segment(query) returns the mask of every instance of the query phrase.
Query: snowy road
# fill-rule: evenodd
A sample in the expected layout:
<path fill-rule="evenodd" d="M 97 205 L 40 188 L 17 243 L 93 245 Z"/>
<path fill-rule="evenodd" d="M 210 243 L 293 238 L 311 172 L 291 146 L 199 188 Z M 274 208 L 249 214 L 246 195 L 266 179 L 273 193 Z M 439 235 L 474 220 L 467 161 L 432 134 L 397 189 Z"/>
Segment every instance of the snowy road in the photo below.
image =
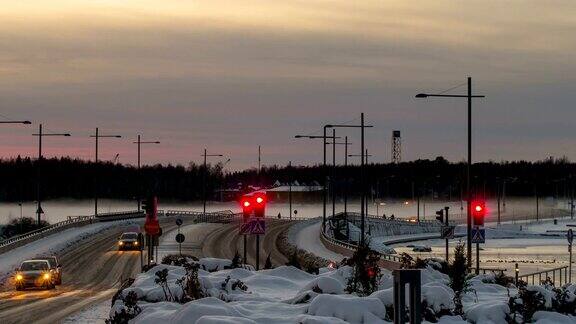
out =
<path fill-rule="evenodd" d="M 110 226 L 97 234 L 84 239 L 67 249 L 63 254 L 59 255 L 63 268 L 63 284 L 52 290 L 36 290 L 14 291 L 12 279 L 7 280 L 0 288 L 0 317 L 3 323 L 52 323 L 59 322 L 68 316 L 95 303 L 100 303 L 110 298 L 116 290 L 121 280 L 133 276 L 139 271 L 140 263 L 139 253 L 135 251 L 117 251 L 116 245 L 118 236 L 124 231 L 133 230 L 134 225 L 121 224 Z M 174 228 L 173 222 L 163 225 L 166 231 Z"/>
<path fill-rule="evenodd" d="M 345 256 L 334 252 L 328 249 L 324 246 L 320 240 L 320 232 L 321 222 L 319 221 L 303 228 L 297 233 L 295 238 L 296 244 L 299 248 L 307 251 L 317 256 L 324 258 L 328 260 L 339 261 L 345 258 Z"/>
<path fill-rule="evenodd" d="M 237 250 L 243 256 L 243 237 L 238 234 L 238 224 L 228 224 L 217 230 L 212 232 L 207 236 L 202 249 L 205 256 L 231 259 Z M 287 230 L 294 222 L 286 220 L 267 219 L 266 228 L 266 234 L 260 237 L 260 267 L 262 268 L 269 253 L 273 266 L 283 265 L 288 261 L 278 248 L 277 243 L 281 233 Z M 247 245 L 247 263 L 255 265 L 255 236 L 248 236 Z"/>

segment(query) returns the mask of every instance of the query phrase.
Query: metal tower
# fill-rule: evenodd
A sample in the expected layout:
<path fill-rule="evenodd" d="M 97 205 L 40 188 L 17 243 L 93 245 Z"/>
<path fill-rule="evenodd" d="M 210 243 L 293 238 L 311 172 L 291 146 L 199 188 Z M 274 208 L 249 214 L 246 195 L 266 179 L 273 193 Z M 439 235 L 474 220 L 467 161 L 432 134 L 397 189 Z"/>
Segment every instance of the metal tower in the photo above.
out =
<path fill-rule="evenodd" d="M 398 130 L 393 130 L 392 135 L 392 143 L 391 148 L 392 146 L 391 162 L 394 163 L 400 163 L 401 161 L 401 140 L 400 131 Z"/>

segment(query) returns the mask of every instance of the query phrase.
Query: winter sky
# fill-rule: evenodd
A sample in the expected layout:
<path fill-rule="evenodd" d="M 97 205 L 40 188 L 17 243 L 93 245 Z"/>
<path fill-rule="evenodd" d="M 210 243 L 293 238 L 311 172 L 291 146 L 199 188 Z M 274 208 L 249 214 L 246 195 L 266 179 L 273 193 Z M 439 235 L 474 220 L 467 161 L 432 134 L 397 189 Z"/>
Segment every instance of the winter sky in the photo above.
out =
<path fill-rule="evenodd" d="M 475 91 L 488 97 L 474 102 L 474 160 L 534 160 L 565 155 L 576 161 L 576 138 L 574 134 L 576 81 L 576 3 L 572 1 L 395 1 L 213 0 L 3 0 L 0 12 L 0 115 L 12 119 L 32 119 L 34 126 L 0 125 L 2 157 L 37 154 L 37 140 L 30 135 L 41 121 L 50 132 L 70 131 L 71 138 L 47 138 L 44 144 L 45 155 L 67 155 L 93 159 L 93 140 L 88 137 L 96 126 L 104 133 L 125 135 L 123 139 L 106 139 L 101 142 L 101 158 L 112 159 L 117 152 L 122 163 L 136 163 L 136 147 L 131 143 L 140 132 L 145 140 L 160 140 L 163 144 L 143 147 L 143 163 L 175 163 L 200 162 L 203 148 L 231 157 L 230 169 L 256 166 L 257 145 L 262 145 L 263 164 L 285 163 L 306 164 L 321 161 L 321 143 L 294 139 L 293 135 L 318 132 L 325 123 L 345 122 L 357 119 L 362 111 L 373 128 L 367 132 L 367 146 L 376 161 L 390 161 L 390 138 L 393 128 L 403 131 L 403 160 L 444 156 L 451 160 L 462 160 L 466 155 L 466 101 L 457 99 L 414 99 L 415 93 L 442 91 L 465 82 L 467 76 L 472 76 Z M 339 135 L 350 135 L 351 153 L 359 153 L 359 132 L 339 130 Z M 464 93 L 467 88 L 461 86 L 451 93 Z"/>

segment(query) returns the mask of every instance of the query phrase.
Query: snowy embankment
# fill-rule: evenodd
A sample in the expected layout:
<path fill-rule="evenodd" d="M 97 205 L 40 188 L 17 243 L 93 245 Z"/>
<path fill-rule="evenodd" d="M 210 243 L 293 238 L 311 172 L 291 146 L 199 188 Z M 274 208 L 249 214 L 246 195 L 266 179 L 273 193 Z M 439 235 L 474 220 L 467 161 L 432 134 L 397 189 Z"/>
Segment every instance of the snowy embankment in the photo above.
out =
<path fill-rule="evenodd" d="M 138 301 L 130 303 L 138 307 L 134 323 L 330 323 L 388 323 L 392 320 L 393 298 L 393 278 L 390 272 L 383 270 L 383 274 L 379 281 L 378 290 L 365 298 L 346 292 L 347 283 L 353 269 L 343 265 L 337 269 L 322 268 L 319 275 L 310 274 L 292 267 L 282 266 L 275 269 L 256 271 L 239 268 L 208 272 L 202 269 L 198 270 L 199 287 L 203 292 L 203 298 L 181 303 L 173 300 L 182 300 L 186 286 L 182 278 L 186 276 L 186 268 L 177 266 L 159 265 L 138 276 L 130 287 L 122 291 L 109 312 L 111 317 L 123 311 L 132 312 L 126 305 L 127 296 L 136 296 Z M 518 290 L 495 284 L 493 275 L 481 275 L 470 280 L 470 291 L 463 295 L 463 315 L 455 315 L 454 291 L 449 287 L 449 277 L 429 267 L 421 271 L 423 313 L 439 323 L 505 323 L 512 316 L 508 300 L 518 294 Z M 576 317 L 542 310 L 534 313 L 533 320 L 537 323 L 576 323 Z M 554 293 L 548 288 L 541 286 L 528 286 L 525 290 L 539 292 L 551 308 Z M 167 271 L 166 289 L 156 283 L 161 270 Z M 567 301 L 576 300 L 576 284 L 566 289 Z M 201 259 L 200 263 L 229 265 L 231 261 L 214 259 L 206 260 Z"/>
<path fill-rule="evenodd" d="M 37 240 L 4 253 L 0 254 L 0 283 L 6 280 L 20 264 L 24 260 L 44 255 L 60 255 L 69 248 L 78 245 L 84 240 L 90 237 L 98 234 L 112 227 L 131 225 L 138 226 L 138 221 L 130 220 L 119 221 L 100 223 L 95 223 L 80 227 L 71 228 Z"/>
<path fill-rule="evenodd" d="M 320 240 L 321 219 L 320 219 L 297 223 L 289 228 L 288 237 L 289 242 L 299 248 L 324 259 L 338 262 L 344 258 L 345 256 L 327 249 Z"/>

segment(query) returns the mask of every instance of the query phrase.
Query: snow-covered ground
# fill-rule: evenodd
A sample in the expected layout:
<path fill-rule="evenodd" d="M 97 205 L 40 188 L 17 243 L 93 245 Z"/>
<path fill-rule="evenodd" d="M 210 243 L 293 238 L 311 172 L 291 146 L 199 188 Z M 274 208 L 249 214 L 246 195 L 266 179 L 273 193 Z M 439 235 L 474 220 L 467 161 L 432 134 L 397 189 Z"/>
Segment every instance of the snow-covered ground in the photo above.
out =
<path fill-rule="evenodd" d="M 183 267 L 160 265 L 145 273 L 139 274 L 132 286 L 123 292 L 122 297 L 133 291 L 137 295 L 141 312 L 135 319 L 135 323 L 318 323 L 387 323 L 391 320 L 390 311 L 393 304 L 393 276 L 384 269 L 377 290 L 366 298 L 345 292 L 352 268 L 345 266 L 335 269 L 322 268 L 319 275 L 309 274 L 293 267 L 283 266 L 269 270 L 254 271 L 240 268 L 208 272 L 202 270 L 198 271 L 199 282 L 206 297 L 185 303 L 169 302 L 166 293 L 155 281 L 155 272 L 167 268 L 169 295 L 178 298 L 183 297 L 183 288 L 176 282 L 186 274 Z M 509 297 L 517 294 L 516 288 L 508 288 L 489 282 L 494 280 L 490 275 L 482 275 L 470 280 L 472 290 L 463 296 L 464 317 L 454 315 L 454 292 L 449 286 L 449 277 L 429 267 L 421 271 L 422 287 L 422 301 L 426 303 L 429 311 L 439 318 L 439 323 L 506 323 L 505 319 L 510 310 L 508 305 Z M 541 311 L 534 314 L 539 323 L 576 323 L 576 316 Z M 123 300 L 117 300 L 110 310 L 110 316 L 124 309 Z M 547 299 L 552 292 L 538 286 L 532 286 L 527 289 L 541 290 Z M 575 298 L 576 285 L 568 289 L 568 298 Z M 245 284 L 245 289 L 239 288 L 238 280 Z"/>
<path fill-rule="evenodd" d="M 324 246 L 320 240 L 321 220 L 297 224 L 290 229 L 289 238 L 290 242 L 299 248 L 325 259 L 339 262 L 346 257 L 341 254 L 331 251 Z"/>
<path fill-rule="evenodd" d="M 59 255 L 69 247 L 77 244 L 81 241 L 87 238 L 97 234 L 111 227 L 122 225 L 129 225 L 133 224 L 135 228 L 139 227 L 139 221 L 129 220 L 97 223 L 67 229 L 61 232 L 56 233 L 1 254 L 0 255 L 0 282 L 3 282 L 20 264 L 24 260 L 33 258 L 37 256 L 54 254 Z"/>
<path fill-rule="evenodd" d="M 94 304 L 84 309 L 83 310 L 64 319 L 63 323 L 68 324 L 84 324 L 103 323 L 108 317 L 110 309 L 110 300 L 107 300 L 101 303 Z"/>

